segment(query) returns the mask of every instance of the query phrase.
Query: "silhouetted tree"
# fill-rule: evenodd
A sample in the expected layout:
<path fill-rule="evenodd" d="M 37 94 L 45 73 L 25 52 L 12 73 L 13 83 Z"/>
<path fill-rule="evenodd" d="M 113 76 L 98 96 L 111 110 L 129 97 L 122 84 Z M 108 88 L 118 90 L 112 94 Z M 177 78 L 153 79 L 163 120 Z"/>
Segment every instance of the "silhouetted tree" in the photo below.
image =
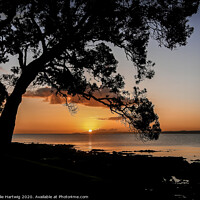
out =
<path fill-rule="evenodd" d="M 153 139 L 157 139 L 160 132 L 160 126 L 152 104 L 144 95 L 145 90 L 141 91 L 136 87 L 134 87 L 134 96 L 130 99 L 129 92 L 123 91 L 124 81 L 122 76 L 116 72 L 117 62 L 108 44 L 110 43 L 124 50 L 127 56 L 133 63 L 137 70 L 136 79 L 136 84 L 145 78 L 151 79 L 155 73 L 152 68 L 155 64 L 147 60 L 147 47 L 150 36 L 159 42 L 159 44 L 171 49 L 179 45 L 186 45 L 186 40 L 191 34 L 194 29 L 187 25 L 188 17 L 197 12 L 199 0 L 95 0 L 0 0 L 0 63 L 7 63 L 12 56 L 18 58 L 19 64 L 11 69 L 12 74 L 2 76 L 1 81 L 3 84 L 7 81 L 15 87 L 9 97 L 1 84 L 1 102 L 6 102 L 0 119 L 0 128 L 1 132 L 0 137 L 1 144 L 7 144 L 11 142 L 17 111 L 23 95 L 31 83 L 42 85 L 47 85 L 57 91 L 57 94 L 65 98 L 67 104 L 67 96 L 73 96 L 77 95 L 83 98 L 89 99 L 93 99 L 102 103 L 109 107 L 111 111 L 122 116 L 126 122 L 144 136 Z M 101 91 L 105 88 L 109 89 L 111 94 L 100 98 L 94 95 L 94 92 Z M 28 59 L 28 55 L 33 57 Z"/>
<path fill-rule="evenodd" d="M 6 98 L 7 100 L 8 94 L 4 85 L 0 82 L 0 113 L 3 109 L 4 105 Z"/>

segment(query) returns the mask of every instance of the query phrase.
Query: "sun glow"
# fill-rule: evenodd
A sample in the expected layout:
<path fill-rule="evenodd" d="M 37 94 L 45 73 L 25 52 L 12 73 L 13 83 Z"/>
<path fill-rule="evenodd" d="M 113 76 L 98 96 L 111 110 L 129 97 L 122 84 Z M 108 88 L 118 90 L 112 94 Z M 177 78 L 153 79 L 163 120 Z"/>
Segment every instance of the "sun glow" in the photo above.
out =
<path fill-rule="evenodd" d="M 92 133 L 92 129 L 89 129 L 88 132 L 91 133 Z"/>

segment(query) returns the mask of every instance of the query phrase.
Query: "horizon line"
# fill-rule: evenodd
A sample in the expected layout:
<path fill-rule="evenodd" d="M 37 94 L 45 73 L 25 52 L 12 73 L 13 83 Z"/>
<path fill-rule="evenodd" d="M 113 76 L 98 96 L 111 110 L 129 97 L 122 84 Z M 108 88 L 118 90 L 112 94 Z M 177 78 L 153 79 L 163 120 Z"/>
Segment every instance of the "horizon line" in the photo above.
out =
<path fill-rule="evenodd" d="M 109 131 L 103 130 L 105 131 L 101 131 L 99 132 L 94 130 L 92 133 L 86 131 L 84 132 L 68 132 L 70 133 L 65 132 L 61 133 L 57 132 L 58 133 L 54 132 L 34 132 L 36 133 L 32 132 L 33 133 L 29 132 L 23 132 L 19 133 L 21 132 L 13 133 L 14 134 L 41 134 L 39 135 L 44 134 L 50 134 L 48 135 L 55 134 L 61 134 L 59 135 L 66 134 L 64 135 L 71 134 L 91 134 L 89 135 L 96 134 L 128 134 L 130 133 L 137 134 L 137 133 L 130 131 L 112 131 L 112 132 L 108 130 Z M 172 131 L 174 130 L 170 131 L 172 130 L 168 131 L 162 131 L 161 134 L 164 133 L 185 133 L 192 132 L 192 133 L 196 132 L 200 132 L 200 130 L 180 130 Z"/>

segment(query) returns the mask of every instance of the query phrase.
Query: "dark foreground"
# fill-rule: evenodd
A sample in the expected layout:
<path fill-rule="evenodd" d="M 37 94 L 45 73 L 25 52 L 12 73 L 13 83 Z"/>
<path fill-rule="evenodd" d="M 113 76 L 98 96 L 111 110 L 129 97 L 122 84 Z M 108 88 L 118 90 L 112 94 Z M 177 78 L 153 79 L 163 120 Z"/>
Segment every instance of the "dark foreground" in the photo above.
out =
<path fill-rule="evenodd" d="M 34 199 L 117 199 L 125 200 L 130 199 L 136 200 L 147 199 L 171 200 L 176 199 L 200 199 L 200 164 L 196 162 L 190 164 L 182 158 L 168 157 L 155 157 L 139 156 L 127 153 L 115 153 L 111 154 L 100 151 L 94 150 L 88 153 L 79 151 L 68 145 L 58 145 L 54 146 L 50 145 L 32 144 L 25 144 L 13 143 L 8 151 L 1 155 L 1 161 L 0 167 L 1 179 L 0 196 L 12 199 L 17 198 L 15 195 L 20 195 L 19 198 Z"/>

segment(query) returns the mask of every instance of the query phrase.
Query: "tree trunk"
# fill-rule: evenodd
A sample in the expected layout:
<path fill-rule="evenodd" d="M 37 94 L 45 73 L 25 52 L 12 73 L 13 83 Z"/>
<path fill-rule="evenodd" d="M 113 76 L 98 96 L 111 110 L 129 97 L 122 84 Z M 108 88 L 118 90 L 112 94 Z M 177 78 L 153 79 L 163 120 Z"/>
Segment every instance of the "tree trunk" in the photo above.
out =
<path fill-rule="evenodd" d="M 16 117 L 18 109 L 19 106 L 22 100 L 22 96 L 26 91 L 26 90 L 32 81 L 34 80 L 38 73 L 37 69 L 34 69 L 34 64 L 38 64 L 38 62 L 33 62 L 33 64 L 23 72 L 21 76 L 18 80 L 14 89 L 12 93 L 8 98 L 5 106 L 0 118 L 0 147 L 4 147 L 9 145 L 11 142 L 12 141 L 12 137 L 15 125 Z"/>
<path fill-rule="evenodd" d="M 0 145 L 2 146 L 6 146 L 11 143 L 13 132 L 14 130 L 16 117 L 18 108 L 21 102 L 22 98 L 22 94 L 12 93 L 8 99 L 4 109 L 1 116 L 0 121 L 0 130 L 1 134 L 0 135 Z"/>
<path fill-rule="evenodd" d="M 31 82 L 35 79 L 39 72 L 43 69 L 45 64 L 61 54 L 70 40 L 67 40 L 65 37 L 65 40 L 56 45 L 51 49 L 42 54 L 40 57 L 28 64 L 24 70 L 21 76 L 18 80 L 14 89 L 12 93 L 8 98 L 4 109 L 0 118 L 0 148 L 4 146 L 8 146 L 11 142 L 12 141 L 12 137 L 15 125 L 16 116 L 17 114 L 18 108 L 22 100 L 22 96 L 26 91 Z"/>

